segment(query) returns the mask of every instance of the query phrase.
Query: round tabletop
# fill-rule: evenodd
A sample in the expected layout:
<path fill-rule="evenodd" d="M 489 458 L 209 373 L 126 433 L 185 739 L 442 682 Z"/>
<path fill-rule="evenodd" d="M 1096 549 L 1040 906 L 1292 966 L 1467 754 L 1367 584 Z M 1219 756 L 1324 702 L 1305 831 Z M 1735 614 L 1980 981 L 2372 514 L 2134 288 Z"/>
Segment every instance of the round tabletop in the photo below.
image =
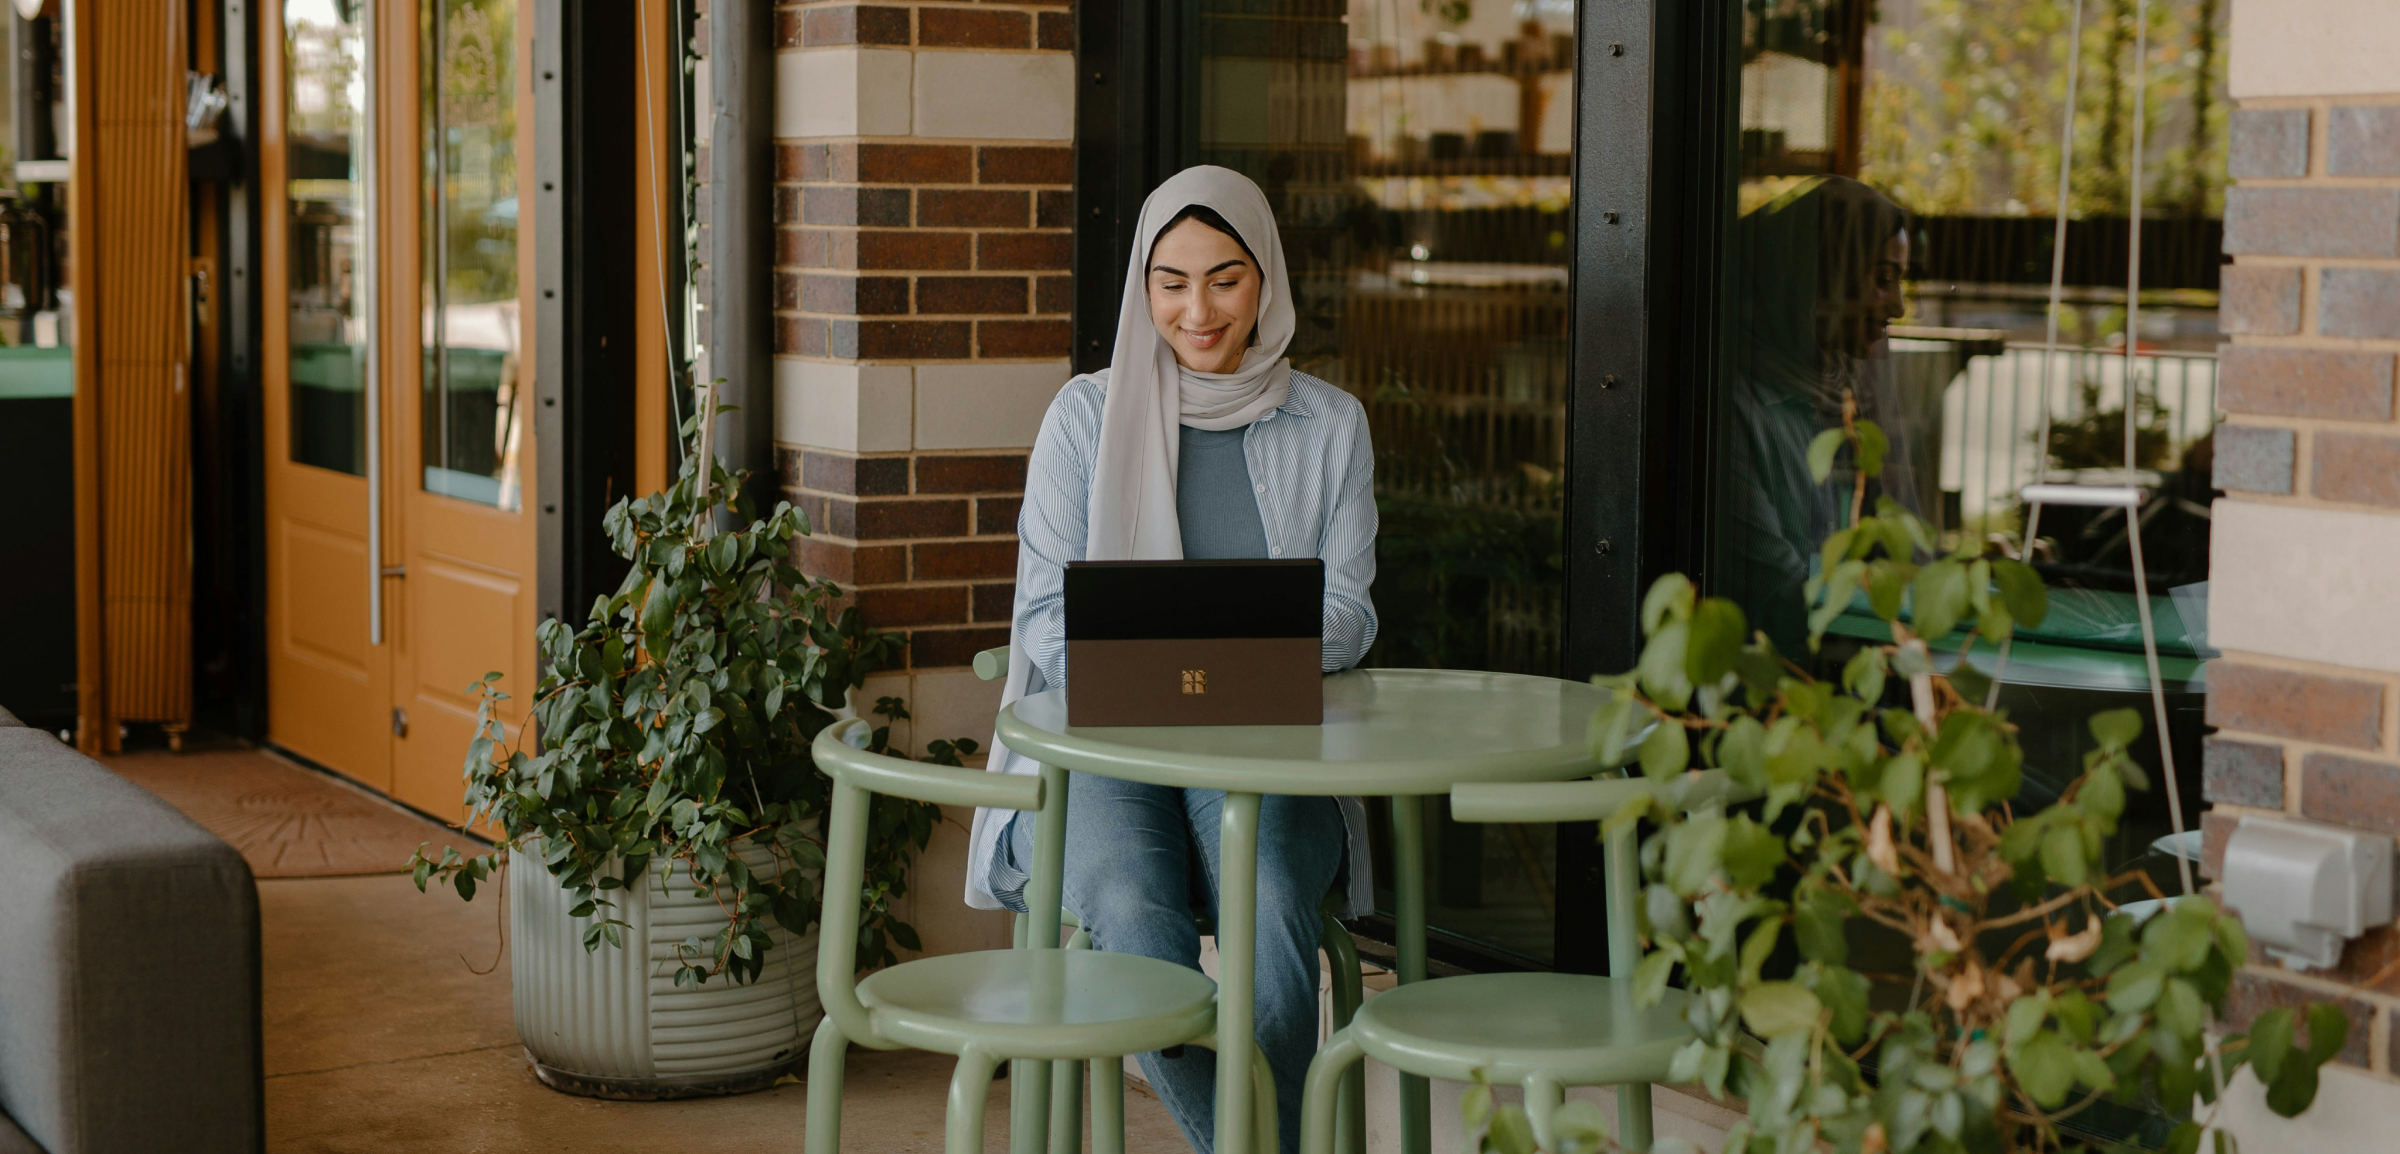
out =
<path fill-rule="evenodd" d="M 1335 674 L 1324 679 L 1325 723 L 1315 726 L 1073 727 L 1067 724 L 1063 689 L 1027 696 L 999 713 L 998 737 L 1013 751 L 1047 764 L 1134 782 L 1281 795 L 1411 795 L 1445 793 L 1460 782 L 1550 781 L 1587 775 L 1598 770 L 1589 749 L 1588 722 L 1606 694 L 1590 684 L 1527 675 L 1443 670 L 1373 669 Z"/>

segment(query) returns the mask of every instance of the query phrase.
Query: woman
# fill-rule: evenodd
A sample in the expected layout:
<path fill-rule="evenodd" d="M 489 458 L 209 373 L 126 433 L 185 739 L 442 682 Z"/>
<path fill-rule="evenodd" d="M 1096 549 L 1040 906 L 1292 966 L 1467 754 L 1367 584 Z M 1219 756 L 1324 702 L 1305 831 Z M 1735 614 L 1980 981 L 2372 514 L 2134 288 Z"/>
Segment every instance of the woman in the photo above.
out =
<path fill-rule="evenodd" d="M 1899 400 L 1890 357 L 1888 327 L 1906 311 L 1902 282 L 1910 258 L 1906 211 L 1866 185 L 1846 177 L 1805 180 L 1743 215 L 1737 223 L 1732 355 L 1724 386 L 1727 418 L 1718 424 L 1719 452 L 1730 470 L 1718 497 L 1717 539 L 1719 586 L 1785 653 L 1805 652 L 1809 624 L 1803 592 L 1820 544 L 1847 520 L 1854 485 L 1845 459 L 1826 483 L 1815 482 L 1806 459 L 1809 443 L 1821 430 L 1841 426 L 1844 395 L 1855 399 L 1860 417 L 1878 422 L 1890 440 L 1882 474 L 1868 489 L 1867 513 L 1885 493 L 1916 513 L 1915 447 L 1897 417 Z"/>
<path fill-rule="evenodd" d="M 1030 459 L 1005 702 L 1066 683 L 1062 571 L 1075 560 L 1319 557 L 1324 563 L 1323 670 L 1354 666 L 1375 639 L 1372 462 L 1363 407 L 1345 392 L 1291 369 L 1285 357 L 1296 323 L 1281 243 L 1265 196 L 1243 175 L 1206 165 L 1178 173 L 1149 196 L 1140 218 L 1110 368 L 1071 380 L 1051 404 Z M 1215 914 L 1221 793 L 1137 784 L 1077 773 L 1070 775 L 1063 900 L 1092 934 L 1095 947 L 1199 966 L 1194 903 Z M 1268 796 L 1261 806 L 1258 857 L 1257 1041 L 1274 1071 L 1283 1150 L 1297 1150 L 1302 1081 L 1317 1040 L 1319 906 L 1347 870 L 1347 909 L 1364 914 L 1371 904 L 1362 808 L 1355 799 Z M 988 810 L 977 813 L 966 890 L 970 905 L 1023 911 L 1033 832 L 1032 818 Z M 1197 1151 L 1213 1149 L 1215 1055 L 1195 1046 L 1176 1058 L 1141 1054 L 1142 1069 Z M 1030 760 L 996 747 L 993 770 L 1035 773 Z"/>

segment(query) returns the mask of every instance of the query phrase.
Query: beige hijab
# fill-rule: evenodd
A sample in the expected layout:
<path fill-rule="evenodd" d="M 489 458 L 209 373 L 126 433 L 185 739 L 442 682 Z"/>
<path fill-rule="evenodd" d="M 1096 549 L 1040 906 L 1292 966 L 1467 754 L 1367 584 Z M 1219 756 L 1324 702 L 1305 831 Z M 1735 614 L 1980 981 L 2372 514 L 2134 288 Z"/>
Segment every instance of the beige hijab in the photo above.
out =
<path fill-rule="evenodd" d="M 1285 355 L 1296 326 L 1283 249 L 1268 201 L 1256 185 L 1243 175 L 1222 167 L 1198 165 L 1171 177 L 1147 198 L 1141 213 L 1124 288 L 1088 504 L 1088 560 L 1180 559 L 1182 555 L 1175 500 L 1180 424 L 1211 431 L 1244 427 L 1287 401 L 1290 367 Z M 1182 367 L 1152 320 L 1147 285 L 1150 256 L 1162 230 L 1177 214 L 1194 205 L 1213 209 L 1235 228 L 1261 265 L 1262 287 L 1255 342 L 1234 373 L 1202 373 Z"/>
<path fill-rule="evenodd" d="M 1185 170 L 1164 183 L 1145 200 L 1129 265 L 1105 396 L 1097 456 L 1087 501 L 1088 527 L 1085 557 L 1094 560 L 1174 560 L 1183 557 L 1175 499 L 1180 440 L 1178 425 L 1220 431 L 1246 426 L 1286 402 L 1290 387 L 1286 352 L 1296 326 L 1283 248 L 1270 206 L 1254 182 L 1228 168 L 1202 166 Z M 1233 226 L 1261 265 L 1262 290 L 1255 342 L 1234 373 L 1203 373 L 1183 368 L 1151 319 L 1147 283 L 1149 258 L 1160 233 L 1177 214 L 1193 204 L 1211 208 Z M 1007 814 L 978 809 L 972 828 L 965 897 L 972 908 L 1000 908 L 987 886 L 988 865 Z M 1013 647 L 1001 698 L 1003 707 L 1023 698 L 1032 681 L 1032 662 L 1019 637 Z M 1037 764 L 1008 750 L 995 733 L 988 770 L 1014 774 L 1038 773 Z"/>

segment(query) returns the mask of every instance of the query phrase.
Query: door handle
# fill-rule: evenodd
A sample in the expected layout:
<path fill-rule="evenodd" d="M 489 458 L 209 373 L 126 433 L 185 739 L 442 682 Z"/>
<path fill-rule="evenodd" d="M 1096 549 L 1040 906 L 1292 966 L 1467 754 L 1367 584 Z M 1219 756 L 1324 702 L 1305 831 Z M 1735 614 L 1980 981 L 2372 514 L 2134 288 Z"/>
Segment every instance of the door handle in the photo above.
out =
<path fill-rule="evenodd" d="M 385 566 L 380 571 L 380 576 L 384 578 L 405 578 L 408 573 L 404 564 L 400 566 Z"/>
<path fill-rule="evenodd" d="M 369 644 L 376 647 L 384 643 L 383 577 L 399 575 L 383 566 L 383 472 L 379 321 L 379 225 L 378 166 L 376 162 L 379 73 L 376 22 L 370 13 L 360 21 L 365 97 L 354 130 L 359 187 L 360 239 L 352 260 L 359 274 L 354 304 L 360 314 L 364 348 L 362 383 L 367 494 L 366 551 L 369 567 Z"/>

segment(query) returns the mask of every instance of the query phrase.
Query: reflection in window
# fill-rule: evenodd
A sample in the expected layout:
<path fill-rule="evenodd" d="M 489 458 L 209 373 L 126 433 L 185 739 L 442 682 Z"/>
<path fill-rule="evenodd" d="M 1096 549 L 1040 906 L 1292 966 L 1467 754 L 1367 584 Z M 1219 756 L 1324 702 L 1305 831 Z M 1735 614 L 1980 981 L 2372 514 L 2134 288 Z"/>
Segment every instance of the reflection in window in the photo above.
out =
<path fill-rule="evenodd" d="M 514 511 L 521 498 L 518 466 L 522 427 L 518 412 L 519 352 L 514 0 L 430 0 L 421 11 L 424 208 L 423 338 L 424 344 L 423 487 L 430 492 Z"/>
<path fill-rule="evenodd" d="M 1557 673 L 1561 658 L 1561 517 L 1566 403 L 1573 6 L 1563 3 L 1270 0 L 1198 0 L 1196 150 L 1183 162 L 1223 164 L 1256 179 L 1277 209 L 1300 315 L 1293 365 L 1355 394 L 1367 407 L 1376 454 L 1379 637 L 1368 664 Z M 1435 929 L 1541 963 L 1552 956 L 1556 839 L 1548 828 L 1452 824 L 1436 799 L 1428 831 Z"/>
<path fill-rule="evenodd" d="M 360 257 L 368 229 L 362 212 L 360 160 L 353 141 L 360 143 L 368 73 L 360 5 L 326 0 L 288 0 L 284 7 L 287 90 L 285 96 L 288 217 L 288 325 L 292 461 L 363 476 L 365 469 L 365 393 L 367 343 L 362 314 L 368 271 Z"/>
<path fill-rule="evenodd" d="M 1878 491 L 1935 525 L 1943 548 L 1983 541 L 2022 551 L 2050 585 L 2051 613 L 2038 628 L 2019 627 L 1998 704 L 2019 727 L 2027 762 L 2020 812 L 2047 804 L 2080 768 L 2091 713 L 2130 704 L 2149 714 L 2128 533 L 2140 533 L 2158 629 L 2177 765 L 2196 768 L 2201 720 L 2222 174 L 2224 5 L 2207 0 L 2151 0 L 2139 326 L 2126 331 L 2136 4 L 2088 0 L 2076 107 L 2058 345 L 2046 347 L 2068 38 L 2067 5 L 2049 0 L 1882 0 L 1872 7 L 1832 0 L 1721 0 L 1737 13 L 1739 117 L 1720 277 L 1707 583 L 1738 602 L 1785 652 L 1830 668 L 1885 632 L 1863 605 L 1833 622 L 1821 653 L 1808 657 L 1801 587 L 1822 568 L 1816 546 L 1850 518 L 1848 462 L 1824 486 L 1811 482 L 1806 446 L 1851 404 L 1886 430 L 1892 449 Z M 2177 869 L 2151 842 L 2171 828 L 2162 789 L 2134 797 L 2110 854 L 2112 870 L 2144 869 L 2172 892 Z M 2138 485 L 2148 497 L 2135 519 L 2117 509 L 2045 508 L 2035 541 L 2025 544 L 2024 485 L 2039 482 Z M 2079 1119 L 2114 1139 L 2162 1130 L 2156 1118 L 2107 1108 Z M 1909 945 L 1883 941 L 1853 949 L 1863 968 L 1905 972 Z M 1936 645 L 1955 655 L 1969 640 L 1957 633 Z M 1983 645 L 1974 659 L 1988 673 L 1998 655 Z M 2156 748 L 2136 748 L 2157 781 Z"/>

